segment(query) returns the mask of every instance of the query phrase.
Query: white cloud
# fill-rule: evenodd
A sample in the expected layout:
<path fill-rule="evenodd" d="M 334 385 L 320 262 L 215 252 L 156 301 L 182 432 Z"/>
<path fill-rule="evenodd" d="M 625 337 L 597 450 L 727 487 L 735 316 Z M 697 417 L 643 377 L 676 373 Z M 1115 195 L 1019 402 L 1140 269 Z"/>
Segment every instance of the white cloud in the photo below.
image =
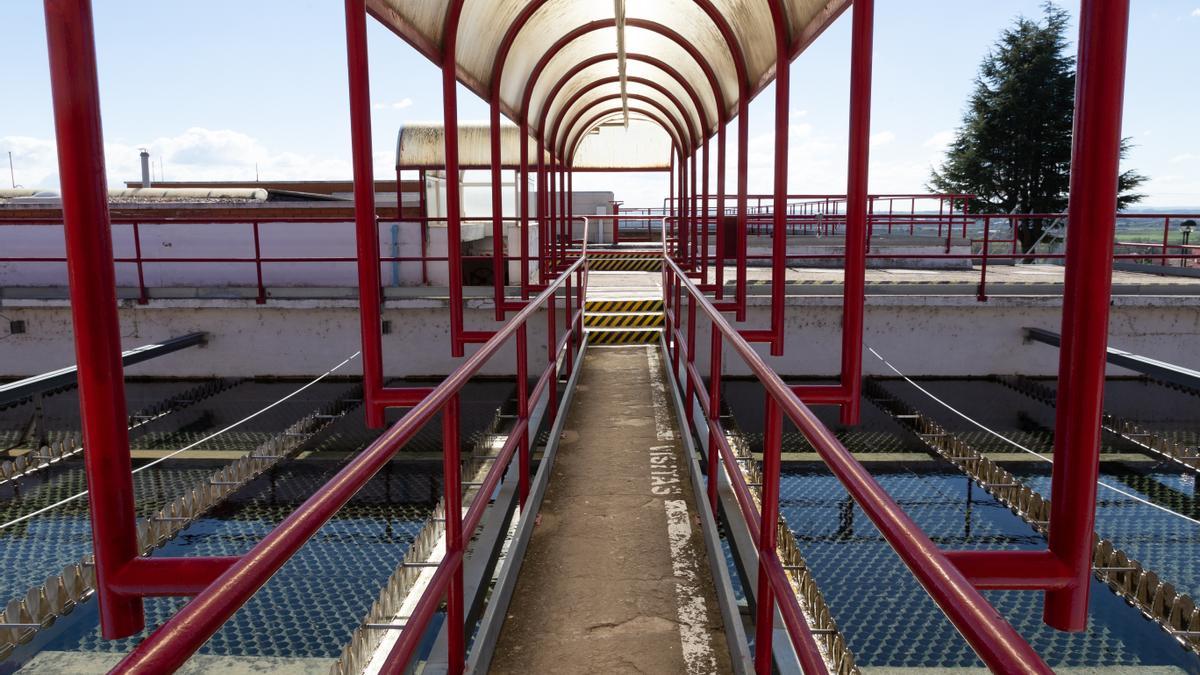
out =
<path fill-rule="evenodd" d="M 1191 16 L 1194 17 L 1200 17 L 1200 7 L 1198 7 L 1191 12 Z"/>
<path fill-rule="evenodd" d="M 955 132 L 951 130 L 943 130 L 933 135 L 922 144 L 922 147 L 935 149 L 940 151 L 950 144 L 955 139 Z"/>
<path fill-rule="evenodd" d="M 870 138 L 870 147 L 876 147 L 886 145 L 896 140 L 896 135 L 890 131 L 885 131 L 872 135 Z"/>
<path fill-rule="evenodd" d="M 216 130 L 194 127 L 177 135 L 157 138 L 148 143 L 131 144 L 116 142 L 105 143 L 105 160 L 109 184 L 113 188 L 123 186 L 126 180 L 137 180 L 140 176 L 139 148 L 144 147 L 150 152 L 156 179 L 161 162 L 167 181 L 252 180 L 256 174 L 263 180 L 297 180 L 348 179 L 353 173 L 348 158 L 332 158 L 293 152 L 275 152 L 254 137 L 230 129 Z M 27 187 L 58 188 L 57 150 L 54 139 L 15 137 L 0 137 L 0 155 L 12 150 L 17 182 Z M 380 152 L 375 155 L 376 171 L 389 172 L 393 158 L 390 152 Z"/>
<path fill-rule="evenodd" d="M 385 102 L 375 103 L 371 106 L 375 109 L 380 110 L 388 109 L 395 110 L 401 110 L 413 106 L 413 101 L 409 96 L 398 101 L 389 103 Z"/>

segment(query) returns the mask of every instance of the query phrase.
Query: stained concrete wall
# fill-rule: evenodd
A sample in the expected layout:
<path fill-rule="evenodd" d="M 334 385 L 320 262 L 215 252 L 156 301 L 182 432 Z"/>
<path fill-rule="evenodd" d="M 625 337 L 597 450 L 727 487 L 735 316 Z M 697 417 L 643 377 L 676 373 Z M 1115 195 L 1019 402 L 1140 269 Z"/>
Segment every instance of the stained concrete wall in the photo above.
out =
<path fill-rule="evenodd" d="M 155 300 L 143 308 L 126 302 L 121 311 L 123 343 L 130 347 L 198 330 L 210 332 L 210 344 L 135 366 L 131 375 L 187 376 L 316 375 L 359 349 L 357 308 L 355 301 L 273 300 L 262 306 L 243 300 Z M 1018 373 L 1033 375 L 1056 375 L 1058 350 L 1039 343 L 1024 343 L 1022 328 L 1031 326 L 1060 330 L 1061 299 L 1050 297 L 995 297 L 983 304 L 968 296 L 869 296 L 865 341 L 907 374 L 955 376 Z M 1193 345 L 1200 330 L 1200 313 L 1188 298 L 1160 296 L 1122 296 L 1113 298 L 1110 345 L 1200 370 L 1200 355 Z M 383 317 L 391 322 L 391 333 L 384 336 L 385 368 L 388 376 L 443 375 L 459 362 L 450 358 L 445 298 L 388 300 Z M 7 319 L 26 321 L 27 333 L 0 339 L 0 377 L 26 376 L 74 363 L 69 310 L 65 301 L 13 301 L 0 308 Z M 785 357 L 766 357 L 766 346 L 755 346 L 781 374 L 830 376 L 839 373 L 841 298 L 814 296 L 789 298 Z M 489 301 L 478 299 L 467 302 L 467 328 L 484 329 L 495 327 Z M 534 317 L 529 334 L 531 369 L 545 362 L 545 318 Z M 752 297 L 747 328 L 768 326 L 768 298 Z M 484 374 L 511 374 L 514 354 L 511 345 L 485 368 Z M 723 370 L 730 375 L 749 374 L 740 358 L 727 348 Z M 863 360 L 867 374 L 894 374 L 868 351 Z M 700 320 L 698 350 L 707 373 L 707 323 Z M 0 338 L 8 332 L 6 323 L 0 326 Z M 356 362 L 346 373 L 360 372 Z M 559 303 L 558 325 L 564 322 Z"/>

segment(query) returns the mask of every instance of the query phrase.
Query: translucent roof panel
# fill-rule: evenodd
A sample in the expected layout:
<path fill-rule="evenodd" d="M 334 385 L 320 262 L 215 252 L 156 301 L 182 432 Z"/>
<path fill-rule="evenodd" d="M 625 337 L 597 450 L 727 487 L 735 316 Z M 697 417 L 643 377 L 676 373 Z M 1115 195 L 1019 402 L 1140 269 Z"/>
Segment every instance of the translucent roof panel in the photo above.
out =
<path fill-rule="evenodd" d="M 668 170 L 670 166 L 671 139 L 656 122 L 647 120 L 637 115 L 632 115 L 628 129 L 623 124 L 599 126 L 596 133 L 588 134 L 580 144 L 573 160 L 573 167 L 584 170 Z"/>
<path fill-rule="evenodd" d="M 712 134 L 721 112 L 733 113 L 741 91 L 752 96 L 770 81 L 775 71 L 775 31 L 768 2 L 759 0 L 432 0 L 366 0 L 371 14 L 435 62 L 441 65 L 451 5 L 459 7 L 454 58 L 457 78 L 487 101 L 495 92 L 503 112 L 514 121 L 527 114 L 533 131 L 544 136 L 548 131 L 537 126 L 544 113 L 552 120 L 561 115 L 568 99 L 595 78 L 611 77 L 617 66 L 603 64 L 624 47 L 627 54 L 644 60 L 629 59 L 627 73 L 659 82 L 687 108 L 686 119 Z M 851 0 L 781 0 L 786 19 L 792 58 L 850 5 Z M 668 65 L 692 86 L 692 92 L 678 82 L 655 63 Z M 547 110 L 547 97 L 561 80 L 571 80 L 562 89 Z M 616 14 L 624 6 L 623 28 Z M 660 92 L 654 92 L 657 101 L 670 98 Z M 713 85 L 723 100 L 718 104 Z M 739 63 L 745 68 L 744 79 L 739 71 Z"/>
<path fill-rule="evenodd" d="M 445 136 L 443 124 L 439 123 L 414 123 L 403 125 L 397 135 L 396 167 L 400 169 L 441 168 L 445 166 Z M 491 164 L 491 153 L 489 124 L 477 123 L 461 123 L 459 127 L 459 160 L 461 168 L 489 168 Z M 501 124 L 501 165 L 506 168 L 519 166 L 520 161 L 519 128 L 510 124 Z M 528 156 L 531 163 L 536 161 L 537 152 L 535 139 L 528 138 Z"/>

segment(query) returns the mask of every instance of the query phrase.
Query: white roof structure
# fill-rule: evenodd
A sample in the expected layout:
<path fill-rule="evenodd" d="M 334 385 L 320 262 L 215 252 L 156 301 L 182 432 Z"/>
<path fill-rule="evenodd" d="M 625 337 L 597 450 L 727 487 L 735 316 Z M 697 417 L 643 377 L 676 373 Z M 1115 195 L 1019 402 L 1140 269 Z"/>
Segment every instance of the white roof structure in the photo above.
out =
<path fill-rule="evenodd" d="M 586 131 L 612 123 L 610 112 L 619 111 L 622 128 L 630 120 L 625 140 L 644 139 L 645 133 L 634 130 L 629 111 L 640 108 L 638 117 L 659 126 L 685 151 L 699 144 L 737 111 L 739 99 L 752 97 L 774 77 L 776 54 L 772 1 L 781 6 L 791 59 L 797 55 L 848 7 L 852 0 L 420 0 L 366 0 L 370 13 L 438 65 L 453 57 L 459 81 L 485 100 L 494 102 L 510 120 L 527 123 L 531 135 L 542 140 L 554 155 L 569 158 L 579 148 L 597 146 Z M 474 141 L 460 145 L 464 167 L 472 163 Z M 574 159 L 596 164 L 604 152 L 588 151 Z M 455 25 L 454 54 L 445 54 L 450 26 Z M 609 158 L 629 167 L 624 152 Z"/>

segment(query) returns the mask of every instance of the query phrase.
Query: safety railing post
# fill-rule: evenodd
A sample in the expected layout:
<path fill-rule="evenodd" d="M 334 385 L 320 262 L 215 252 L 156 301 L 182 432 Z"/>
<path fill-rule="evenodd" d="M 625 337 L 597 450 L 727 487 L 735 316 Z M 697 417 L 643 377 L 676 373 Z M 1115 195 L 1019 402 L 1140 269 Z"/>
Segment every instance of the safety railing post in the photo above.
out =
<path fill-rule="evenodd" d="M 772 636 L 774 625 L 774 590 L 769 580 L 767 560 L 775 556 L 777 532 L 782 430 L 782 416 L 778 404 L 769 392 L 765 396 L 765 417 L 763 455 L 761 475 L 762 482 L 760 512 L 761 516 L 758 546 L 758 591 L 756 599 L 756 620 L 755 659 L 756 671 L 761 675 L 769 675 L 772 671 Z"/>
<path fill-rule="evenodd" d="M 517 403 L 518 424 L 523 423 L 528 424 L 530 415 L 529 410 L 528 383 L 528 355 L 527 322 L 522 322 L 518 327 L 516 333 L 516 357 Z M 528 495 L 531 465 L 529 434 L 527 428 L 522 431 L 518 453 L 518 464 L 519 474 L 518 485 L 520 506 L 523 512 Z"/>
<path fill-rule="evenodd" d="M 45 0 L 44 5 L 61 192 L 69 287 L 74 334 L 85 463 L 101 630 L 107 640 L 135 635 L 145 625 L 141 598 L 118 594 L 108 588 L 123 568 L 138 556 L 120 334 L 110 222 L 108 206 L 91 0 Z"/>
<path fill-rule="evenodd" d="M 1095 236 L 1073 236 L 1067 246 L 1051 498 L 1049 548 L 1074 577 L 1070 587 L 1047 592 L 1044 616 L 1046 623 L 1060 630 L 1084 631 L 1087 625 L 1102 414 L 1118 184 L 1124 82 L 1130 0 L 1083 0 L 1080 14 L 1072 166 L 1067 226 L 1076 233 L 1087 231 Z"/>
<path fill-rule="evenodd" d="M 549 396 L 547 409 L 551 419 L 557 415 L 558 407 L 557 386 L 558 382 L 557 355 L 556 298 L 559 291 L 555 290 L 547 299 L 546 311 L 547 337 L 548 367 L 554 371 L 548 379 L 547 395 Z"/>
<path fill-rule="evenodd" d="M 687 378 L 685 416 L 690 429 L 694 422 L 694 404 L 697 388 L 703 388 L 703 382 L 696 382 L 693 376 L 696 360 L 696 299 L 689 294 L 687 298 L 687 363 L 686 374 Z"/>
<path fill-rule="evenodd" d="M 707 465 L 707 492 L 709 503 L 715 519 L 718 515 L 718 474 L 720 470 L 719 446 L 717 436 L 718 422 L 721 417 L 721 405 L 720 401 L 721 391 L 722 347 L 723 346 L 722 335 L 714 323 L 711 328 L 710 347 L 710 370 L 708 424 L 709 434 Z"/>
<path fill-rule="evenodd" d="M 1168 266 L 1169 238 L 1170 216 L 1164 217 L 1163 230 L 1161 266 Z"/>
<path fill-rule="evenodd" d="M 138 281 L 138 286 L 139 294 L 137 303 L 143 305 L 148 304 L 148 293 L 145 282 L 142 251 L 139 224 L 135 221 L 132 225 L 132 231 L 134 242 L 136 265 L 136 270 Z"/>
<path fill-rule="evenodd" d="M 505 286 L 504 243 L 505 239 L 503 213 L 500 104 L 499 87 L 493 87 L 489 100 L 489 138 L 490 164 L 490 185 L 492 232 L 492 256 L 494 315 L 495 321 L 503 321 L 505 317 Z M 526 137 L 521 137 L 523 143 Z"/>
<path fill-rule="evenodd" d="M 266 300 L 266 294 L 263 276 L 260 230 L 258 221 L 252 223 L 257 290 L 256 304 L 265 304 Z"/>
<path fill-rule="evenodd" d="M 575 330 L 575 326 L 572 320 L 574 297 L 573 291 L 572 275 L 568 275 L 564 286 L 565 290 L 563 306 L 564 328 L 564 332 L 573 336 Z M 566 340 L 564 348 L 564 368 L 565 372 L 571 372 L 573 363 L 573 349 L 574 343 L 573 337 Z"/>
<path fill-rule="evenodd" d="M 984 233 L 981 253 L 980 280 L 977 290 L 977 299 L 981 302 L 986 302 L 988 298 L 986 294 L 986 281 L 987 267 L 990 245 L 990 224 L 991 220 L 989 216 L 983 215 L 984 229 Z"/>
<path fill-rule="evenodd" d="M 447 650 L 448 672 L 452 675 L 462 674 L 465 663 L 465 628 L 462 556 L 464 549 L 462 522 L 462 483 L 459 438 L 460 396 L 457 392 L 447 400 L 442 411 L 443 458 L 446 559 L 457 559 L 446 592 Z"/>
<path fill-rule="evenodd" d="M 724 244 L 725 218 L 725 172 L 726 150 L 726 122 L 722 117 L 718 125 L 717 136 L 716 217 L 715 238 L 715 297 L 718 301 L 724 298 L 724 269 L 726 252 Z"/>

